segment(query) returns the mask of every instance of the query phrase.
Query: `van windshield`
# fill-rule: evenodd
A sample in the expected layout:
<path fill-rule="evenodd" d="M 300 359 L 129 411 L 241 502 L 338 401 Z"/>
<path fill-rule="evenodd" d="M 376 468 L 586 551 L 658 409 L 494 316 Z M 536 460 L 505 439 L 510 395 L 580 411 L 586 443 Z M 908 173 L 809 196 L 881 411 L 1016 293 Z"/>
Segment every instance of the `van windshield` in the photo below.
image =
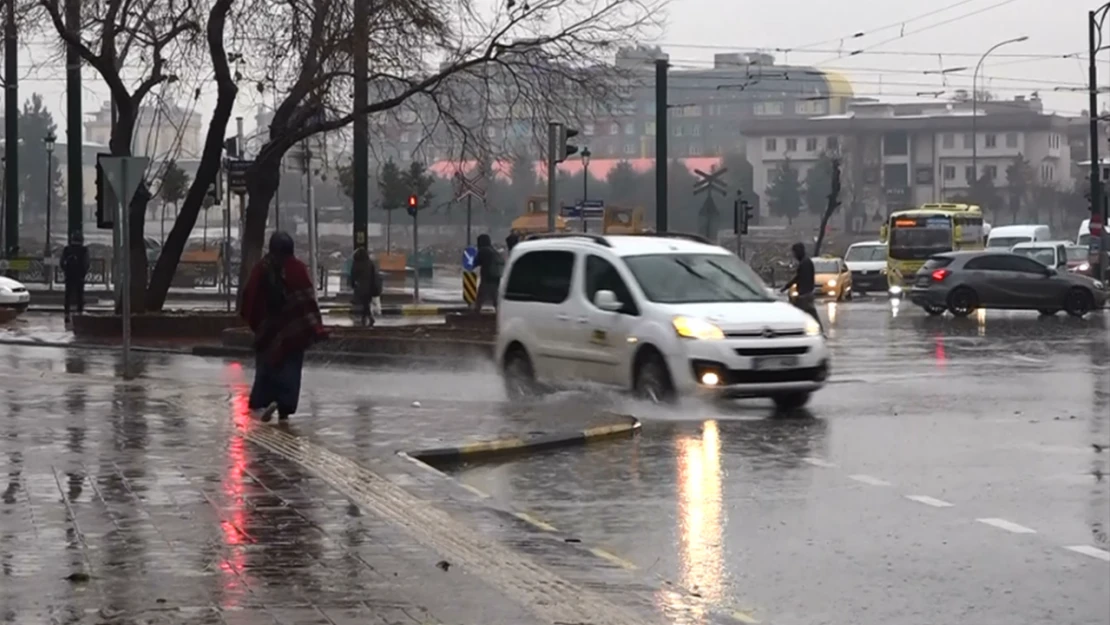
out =
<path fill-rule="evenodd" d="M 736 256 L 721 254 L 653 254 L 625 257 L 626 264 L 649 300 L 658 303 L 762 302 L 772 301 L 766 286 L 754 271 Z"/>
<path fill-rule="evenodd" d="M 886 261 L 886 246 L 882 245 L 855 245 L 850 247 L 845 257 L 845 261 L 851 262 Z"/>
<path fill-rule="evenodd" d="M 1015 236 L 1013 237 L 989 237 L 987 244 L 987 248 L 1001 248 L 1008 249 L 1020 243 L 1032 242 L 1032 238 L 1028 236 Z"/>

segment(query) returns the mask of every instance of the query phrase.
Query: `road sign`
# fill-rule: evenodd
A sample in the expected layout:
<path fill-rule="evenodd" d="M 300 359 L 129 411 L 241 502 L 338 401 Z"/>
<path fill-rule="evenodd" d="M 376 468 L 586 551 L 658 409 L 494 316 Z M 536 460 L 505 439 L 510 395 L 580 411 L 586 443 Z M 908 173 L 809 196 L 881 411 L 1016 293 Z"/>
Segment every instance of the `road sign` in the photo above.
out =
<path fill-rule="evenodd" d="M 726 194 L 727 184 L 720 179 L 722 175 L 729 170 L 726 168 L 721 168 L 711 173 L 707 173 L 699 169 L 695 169 L 694 173 L 702 178 L 694 183 L 694 194 L 713 193 Z"/>
<path fill-rule="evenodd" d="M 226 162 L 228 177 L 228 187 L 230 192 L 238 194 L 246 194 L 247 190 L 247 185 L 246 172 L 253 164 L 253 160 L 229 160 Z"/>
<path fill-rule="evenodd" d="M 576 206 L 562 206 L 560 212 L 564 218 L 579 219 L 584 217 L 588 219 L 599 219 L 604 217 L 604 206 L 583 206 L 580 201 Z"/>
<path fill-rule="evenodd" d="M 473 246 L 469 246 L 464 249 L 463 253 L 462 264 L 464 271 L 472 271 L 475 269 L 477 260 L 477 248 Z"/>
<path fill-rule="evenodd" d="M 143 177 L 150 160 L 148 157 L 133 157 L 111 156 L 100 159 L 100 163 L 108 183 L 111 187 L 116 197 L 116 201 L 124 206 L 129 205 Z"/>
<path fill-rule="evenodd" d="M 477 291 L 478 277 L 476 272 L 467 270 L 463 272 L 463 293 L 464 301 L 469 305 L 473 305 L 477 297 Z"/>
<path fill-rule="evenodd" d="M 481 171 L 472 178 L 467 178 L 463 172 L 460 171 L 455 174 L 455 200 L 460 201 L 469 197 L 474 197 L 484 201 L 486 198 L 485 189 L 481 186 L 482 178 Z"/>

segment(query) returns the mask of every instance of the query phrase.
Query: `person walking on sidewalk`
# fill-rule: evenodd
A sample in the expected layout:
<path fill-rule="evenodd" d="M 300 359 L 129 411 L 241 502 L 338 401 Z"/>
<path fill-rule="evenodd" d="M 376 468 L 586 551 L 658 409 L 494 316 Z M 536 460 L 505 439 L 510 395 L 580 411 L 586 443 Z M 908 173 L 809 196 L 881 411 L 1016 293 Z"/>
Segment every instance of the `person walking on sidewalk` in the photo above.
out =
<path fill-rule="evenodd" d="M 352 260 L 350 272 L 350 285 L 354 294 L 355 313 L 360 316 L 360 323 L 364 326 L 373 326 L 375 322 L 375 316 L 381 315 L 381 306 L 380 299 L 383 289 L 382 279 L 377 267 L 365 246 L 360 246 L 355 252 Z"/>
<path fill-rule="evenodd" d="M 493 247 L 491 237 L 487 234 L 480 234 L 477 239 L 478 248 L 477 250 L 476 265 L 479 270 L 479 284 L 473 308 L 474 313 L 480 313 L 484 305 L 488 300 L 496 309 L 498 305 L 497 298 L 499 283 L 504 267 L 504 260 L 499 252 Z"/>
<path fill-rule="evenodd" d="M 823 325 L 815 306 L 816 299 L 815 284 L 815 268 L 813 263 L 806 253 L 804 242 L 796 242 L 792 247 L 792 254 L 798 262 L 795 276 L 782 287 L 781 292 L 788 292 L 792 287 L 796 287 L 797 295 L 793 303 L 799 309 L 807 313 L 814 318 L 824 331 Z"/>
<path fill-rule="evenodd" d="M 297 411 L 305 350 L 315 342 L 327 338 L 313 284 L 307 267 L 294 256 L 294 242 L 289 234 L 279 231 L 270 236 L 269 252 L 253 269 L 245 289 L 241 314 L 255 334 L 256 369 L 248 406 L 264 422 L 269 422 L 275 410 L 283 421 Z"/>
<path fill-rule="evenodd" d="M 88 250 L 83 244 L 70 242 L 63 249 L 61 263 L 64 279 L 64 319 L 67 324 L 70 320 L 71 311 L 76 310 L 77 314 L 83 314 L 85 282 L 90 263 L 89 259 Z M 52 267 L 47 269 L 52 271 Z"/>

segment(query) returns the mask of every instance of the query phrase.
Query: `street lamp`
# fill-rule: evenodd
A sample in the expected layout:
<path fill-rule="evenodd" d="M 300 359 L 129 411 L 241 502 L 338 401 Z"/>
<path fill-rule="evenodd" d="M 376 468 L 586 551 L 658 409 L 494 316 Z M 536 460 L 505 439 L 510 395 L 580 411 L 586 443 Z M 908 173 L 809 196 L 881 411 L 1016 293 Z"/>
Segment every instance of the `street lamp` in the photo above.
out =
<path fill-rule="evenodd" d="M 583 165 L 583 201 L 581 209 L 581 215 L 583 232 L 587 232 L 586 217 L 585 213 L 588 196 L 589 165 L 590 163 L 591 153 L 588 146 L 584 146 L 580 154 Z"/>
<path fill-rule="evenodd" d="M 982 65 L 985 60 L 992 52 L 1001 47 L 1006 45 L 1023 42 L 1028 40 L 1028 36 L 1023 36 L 1002 41 L 989 48 L 982 56 L 978 62 L 973 73 L 972 98 L 973 115 L 972 120 L 972 160 L 974 175 L 973 185 L 978 182 L 979 176 L 977 162 L 977 148 L 978 144 L 977 129 L 977 109 L 978 99 L 977 78 Z"/>
<path fill-rule="evenodd" d="M 53 290 L 55 273 L 52 262 L 51 245 L 53 180 L 53 153 L 55 148 L 56 138 L 55 134 L 51 131 L 43 139 L 47 155 L 46 214 L 46 239 L 44 244 L 43 265 L 44 271 L 48 272 L 48 287 Z"/>

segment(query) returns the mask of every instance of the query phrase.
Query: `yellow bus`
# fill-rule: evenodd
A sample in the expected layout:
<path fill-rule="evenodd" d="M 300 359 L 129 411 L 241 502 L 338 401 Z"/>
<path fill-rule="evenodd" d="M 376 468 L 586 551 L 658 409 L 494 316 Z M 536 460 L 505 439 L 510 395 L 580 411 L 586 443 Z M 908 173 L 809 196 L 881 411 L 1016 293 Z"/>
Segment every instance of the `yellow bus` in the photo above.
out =
<path fill-rule="evenodd" d="M 976 205 L 943 203 L 925 204 L 913 209 L 892 213 L 887 223 L 881 227 L 881 241 L 887 245 L 887 275 L 891 293 L 897 296 L 930 256 L 949 251 L 983 249 L 985 245 L 986 230 L 980 207 Z"/>

